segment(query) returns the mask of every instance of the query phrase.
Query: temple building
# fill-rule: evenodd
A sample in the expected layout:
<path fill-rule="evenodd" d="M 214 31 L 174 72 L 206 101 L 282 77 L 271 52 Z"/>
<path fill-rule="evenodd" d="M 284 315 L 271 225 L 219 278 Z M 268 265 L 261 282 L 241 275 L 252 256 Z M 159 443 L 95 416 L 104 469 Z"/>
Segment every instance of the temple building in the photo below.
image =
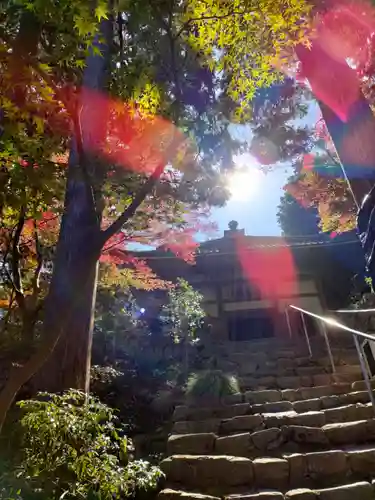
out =
<path fill-rule="evenodd" d="M 334 280 L 338 288 L 345 272 L 332 260 L 321 242 L 294 241 L 290 242 L 279 236 L 249 236 L 232 220 L 222 238 L 202 242 L 197 250 L 195 264 L 190 264 L 163 250 L 136 252 L 137 256 L 147 261 L 151 268 L 163 279 L 175 282 L 179 276 L 186 279 L 193 287 L 201 292 L 204 298 L 204 308 L 207 314 L 206 321 L 215 337 L 221 340 L 231 340 L 238 341 L 277 336 L 304 335 L 304 327 L 301 315 L 289 306 L 294 305 L 319 314 L 333 306 L 329 302 Z M 165 297 L 165 291 L 141 293 L 139 298 L 149 320 L 156 317 Z M 322 326 L 312 318 L 305 316 L 305 323 L 310 336 L 320 334 Z M 335 298 L 338 292 L 333 292 Z"/>

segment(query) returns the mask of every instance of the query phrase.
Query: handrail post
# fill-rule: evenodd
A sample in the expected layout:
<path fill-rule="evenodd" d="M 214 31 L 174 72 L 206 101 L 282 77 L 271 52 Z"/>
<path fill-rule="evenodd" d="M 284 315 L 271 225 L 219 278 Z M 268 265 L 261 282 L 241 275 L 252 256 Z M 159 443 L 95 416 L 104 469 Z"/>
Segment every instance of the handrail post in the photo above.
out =
<path fill-rule="evenodd" d="M 307 329 L 304 313 L 300 312 L 302 322 L 305 336 L 308 349 L 310 358 L 312 357 L 312 350 L 310 341 Z"/>
<path fill-rule="evenodd" d="M 288 308 L 285 308 L 285 312 L 287 324 L 289 333 L 289 337 L 292 338 L 292 332 L 290 320 L 289 312 Z"/>
<path fill-rule="evenodd" d="M 326 345 L 328 354 L 329 357 L 332 370 L 332 373 L 336 373 L 336 369 L 334 360 L 328 335 L 326 327 L 324 323 L 322 322 L 321 324 Z"/>
<path fill-rule="evenodd" d="M 364 356 L 363 350 L 359 342 L 357 335 L 353 334 L 353 337 L 358 356 L 360 363 L 362 374 L 365 381 L 366 386 L 369 396 L 373 409 L 375 415 L 375 400 L 370 380 L 368 372 L 365 361 Z"/>

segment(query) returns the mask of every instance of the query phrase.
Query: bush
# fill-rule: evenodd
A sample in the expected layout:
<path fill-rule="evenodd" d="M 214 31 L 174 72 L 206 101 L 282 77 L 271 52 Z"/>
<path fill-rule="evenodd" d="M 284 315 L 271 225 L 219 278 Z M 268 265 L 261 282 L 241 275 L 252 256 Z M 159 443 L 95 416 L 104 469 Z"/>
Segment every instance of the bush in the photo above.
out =
<path fill-rule="evenodd" d="M 91 382 L 90 386 L 92 393 L 105 403 L 118 410 L 121 420 L 126 421 L 128 426 L 128 435 L 135 436 L 139 434 L 152 433 L 168 423 L 174 408 L 172 403 L 169 409 L 158 407 L 153 403 L 160 393 L 168 392 L 172 397 L 176 391 L 176 384 L 173 380 L 173 374 L 170 375 L 171 381 L 166 380 L 169 373 L 150 369 L 153 365 L 152 360 L 146 371 L 143 367 L 135 366 L 131 363 L 119 362 L 117 368 L 97 366 L 93 366 L 91 372 Z"/>
<path fill-rule="evenodd" d="M 218 369 L 214 369 L 212 370 L 207 370 L 199 373 L 195 373 L 190 376 L 187 383 L 186 392 L 186 396 L 191 399 L 217 399 L 219 400 L 226 396 L 232 395 L 240 392 L 239 384 L 237 378 L 233 375 L 228 374 Z"/>
<path fill-rule="evenodd" d="M 40 491 L 44 498 L 93 499 L 110 500 L 135 496 L 143 492 L 156 489 L 162 474 L 159 469 L 142 460 L 132 461 L 132 443 L 126 436 L 124 426 L 120 425 L 114 411 L 94 397 L 86 397 L 81 391 L 69 391 L 61 395 L 41 394 L 38 399 L 22 401 L 19 405 L 23 412 L 21 423 L 23 431 L 23 459 L 19 468 L 18 476 L 23 478 L 35 493 Z"/>

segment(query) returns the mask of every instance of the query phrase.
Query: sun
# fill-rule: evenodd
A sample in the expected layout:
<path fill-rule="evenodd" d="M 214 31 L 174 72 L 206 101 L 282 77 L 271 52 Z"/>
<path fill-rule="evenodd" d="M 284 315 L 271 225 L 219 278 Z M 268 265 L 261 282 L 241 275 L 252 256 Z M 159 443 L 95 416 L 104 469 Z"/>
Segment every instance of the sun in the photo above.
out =
<path fill-rule="evenodd" d="M 239 201 L 246 201 L 255 196 L 260 190 L 264 175 L 259 168 L 251 167 L 246 168 L 242 168 L 234 172 L 228 176 L 228 188 L 230 192 L 232 200 Z"/>

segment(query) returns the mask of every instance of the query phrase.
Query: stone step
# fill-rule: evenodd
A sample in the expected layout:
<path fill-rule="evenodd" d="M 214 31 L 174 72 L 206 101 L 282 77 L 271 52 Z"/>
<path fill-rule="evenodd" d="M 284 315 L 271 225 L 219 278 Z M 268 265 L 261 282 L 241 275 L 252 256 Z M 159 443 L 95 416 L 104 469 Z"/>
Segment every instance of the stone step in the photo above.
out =
<path fill-rule="evenodd" d="M 307 345 L 305 339 L 281 342 L 274 338 L 264 339 L 262 341 L 250 341 L 215 343 L 210 343 L 206 341 L 203 350 L 214 352 L 217 352 L 223 355 L 235 355 L 243 353 L 266 352 L 271 348 L 275 352 L 284 354 L 293 351 L 293 353 L 301 352 L 305 354 L 309 354 Z M 331 350 L 333 355 L 356 351 L 353 340 L 349 340 L 351 342 L 342 344 L 331 342 Z M 322 339 L 318 339 L 311 342 L 311 347 L 313 355 L 314 356 L 318 354 L 327 354 L 327 347 L 325 341 Z"/>
<path fill-rule="evenodd" d="M 240 386 L 242 391 L 251 390 L 274 389 L 296 389 L 306 387 L 312 387 L 326 385 L 330 385 L 334 383 L 352 383 L 359 381 L 362 375 L 359 368 L 354 372 L 347 372 L 332 374 L 326 373 L 322 373 L 315 375 L 293 376 L 261 376 L 257 377 L 255 373 L 251 376 L 239 377 Z"/>
<path fill-rule="evenodd" d="M 320 385 L 313 387 L 305 387 L 293 389 L 278 389 L 254 391 L 245 391 L 244 396 L 244 400 L 254 404 L 260 404 L 268 402 L 287 401 L 293 401 L 291 402 L 307 399 L 311 399 L 337 395 L 343 395 L 352 391 L 352 384 L 347 382 L 348 383 L 343 383 L 324 385 Z M 354 389 L 358 391 L 362 389 Z"/>
<path fill-rule="evenodd" d="M 372 443 L 375 439 L 375 419 L 364 420 L 326 424 L 321 427 L 312 427 L 305 425 L 285 425 L 281 427 L 264 428 L 250 432 L 244 432 L 223 436 L 213 433 L 203 433 L 172 435 L 168 438 L 167 450 L 169 455 L 180 454 L 199 455 L 210 454 L 239 456 L 253 458 L 265 455 L 280 456 L 281 453 L 303 451 L 315 451 L 338 446 L 349 446 L 365 443 Z"/>
<path fill-rule="evenodd" d="M 283 368 L 276 367 L 258 366 L 254 364 L 247 364 L 246 367 L 236 367 L 238 368 L 223 370 L 234 373 L 237 373 L 239 377 L 245 379 L 249 378 L 282 377 L 315 377 L 325 379 L 331 383 L 332 377 L 327 377 L 327 375 L 331 375 L 331 366 L 307 366 Z M 355 364 L 351 365 L 340 365 L 336 367 L 336 371 L 337 375 L 350 375 L 357 377 L 353 380 L 359 380 L 362 376 L 362 374 L 360 365 Z"/>
<path fill-rule="evenodd" d="M 292 402 L 307 399 L 314 399 L 322 397 L 341 395 L 352 392 L 366 392 L 364 381 L 358 381 L 354 383 L 338 383 L 321 386 L 308 387 L 304 387 L 296 389 L 264 389 L 256 391 L 252 390 L 243 392 L 228 396 L 223 399 L 223 405 L 229 405 L 247 402 L 254 404 L 260 404 L 269 402 L 290 401 Z M 199 409 L 205 403 L 199 400 Z M 372 384 L 375 389 L 375 379 Z"/>
<path fill-rule="evenodd" d="M 279 351 L 272 345 L 268 350 L 259 352 L 253 351 L 242 351 L 238 353 L 231 353 L 215 354 L 211 352 L 201 353 L 201 356 L 206 359 L 215 356 L 219 364 L 227 365 L 231 364 L 235 367 L 240 367 L 245 370 L 247 366 L 266 366 L 276 368 L 295 368 L 303 366 L 324 366 L 331 367 L 330 359 L 326 352 L 318 352 L 314 355 L 310 357 L 308 353 L 304 352 L 299 352 L 294 350 L 284 351 Z M 357 351 L 339 351 L 333 354 L 333 360 L 337 366 L 344 364 L 358 364 L 359 361 Z"/>
<path fill-rule="evenodd" d="M 266 353 L 241 353 L 234 356 L 227 356 L 220 357 L 217 361 L 219 365 L 231 366 L 235 368 L 239 368 L 243 371 L 250 369 L 254 369 L 257 367 L 265 367 L 274 369 L 293 368 L 318 366 L 325 367 L 331 367 L 330 359 L 326 354 L 311 357 L 306 355 L 302 356 L 294 353 L 293 357 L 282 357 L 278 356 L 271 357 L 270 354 L 265 352 Z M 343 365 L 357 365 L 359 362 L 357 351 L 344 354 L 337 354 L 333 356 L 336 367 Z"/>
<path fill-rule="evenodd" d="M 360 391 L 309 399 L 293 401 L 285 400 L 278 400 L 283 394 L 279 391 L 264 391 L 261 393 L 255 393 L 247 397 L 253 401 L 270 401 L 268 402 L 251 404 L 250 402 L 230 404 L 213 407 L 177 406 L 174 411 L 173 418 L 173 422 L 194 420 L 199 421 L 213 419 L 228 419 L 238 416 L 269 413 L 291 412 L 302 413 L 313 411 L 325 410 L 342 406 L 347 406 L 359 403 L 365 404 L 369 402 L 369 394 L 365 391 Z"/>
<path fill-rule="evenodd" d="M 212 432 L 219 435 L 229 435 L 244 432 L 250 432 L 267 428 L 280 428 L 286 425 L 299 425 L 311 427 L 321 427 L 327 424 L 342 422 L 348 422 L 359 420 L 370 419 L 375 415 L 371 403 L 364 404 L 358 403 L 344 406 L 340 406 L 317 411 L 311 411 L 299 413 L 295 411 L 287 411 L 267 413 L 247 414 L 241 414 L 227 419 L 219 417 L 200 420 L 196 420 L 178 421 L 174 423 L 171 434 L 190 434 Z"/>
<path fill-rule="evenodd" d="M 305 488 L 290 490 L 284 494 L 279 491 L 270 489 L 256 492 L 245 492 L 238 494 L 224 496 L 224 500 L 355 500 L 375 500 L 375 489 L 374 485 L 366 481 L 360 482 L 345 484 L 331 488 L 319 489 L 312 490 Z M 158 500 L 221 500 L 219 496 L 212 496 L 196 493 L 170 489 L 163 489 L 158 496 Z"/>
<path fill-rule="evenodd" d="M 375 447 L 365 450 L 334 450 L 300 454 L 286 455 L 282 458 L 270 457 L 257 458 L 253 460 L 248 458 L 225 455 L 206 455 L 202 456 L 188 455 L 174 455 L 162 461 L 160 465 L 167 478 L 167 485 L 174 488 L 193 491 L 195 490 L 217 496 L 225 496 L 243 491 L 269 489 L 284 492 L 298 488 L 323 489 L 337 487 L 346 483 L 357 481 L 371 481 L 374 474 L 375 458 Z"/>

